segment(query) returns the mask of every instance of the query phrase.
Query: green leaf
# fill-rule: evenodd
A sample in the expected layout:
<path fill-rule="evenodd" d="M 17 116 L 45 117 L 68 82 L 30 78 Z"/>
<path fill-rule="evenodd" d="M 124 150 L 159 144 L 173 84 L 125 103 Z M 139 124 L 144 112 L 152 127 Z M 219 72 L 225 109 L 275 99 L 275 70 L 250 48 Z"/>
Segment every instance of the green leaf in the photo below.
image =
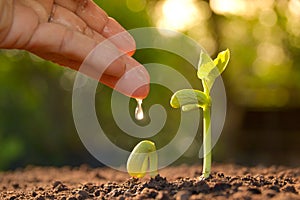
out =
<path fill-rule="evenodd" d="M 155 144 L 152 142 L 148 140 L 144 140 L 137 144 L 132 151 L 127 161 L 127 170 L 131 177 L 141 178 L 144 177 L 147 171 L 150 173 L 151 177 L 153 177 L 158 174 L 157 170 L 158 166 L 158 159 Z"/>
<path fill-rule="evenodd" d="M 213 61 L 208 54 L 207 54 L 202 51 L 201 51 L 200 55 L 200 59 L 198 64 L 198 68 L 197 75 L 199 79 L 202 79 L 207 78 L 212 69 L 215 68 L 215 65 Z"/>
<path fill-rule="evenodd" d="M 226 49 L 226 50 L 219 53 L 217 57 L 217 58 L 212 61 L 209 56 L 205 53 L 201 52 L 199 61 L 197 74 L 198 78 L 202 79 L 203 84 L 207 87 L 209 91 L 213 85 L 215 80 L 225 69 L 229 61 L 230 57 L 230 53 L 229 49 Z"/>
<path fill-rule="evenodd" d="M 219 74 L 221 74 L 226 68 L 230 58 L 230 53 L 229 49 L 226 49 L 226 50 L 219 53 L 216 59 L 214 59 L 214 63 L 216 66 L 218 70 Z"/>
<path fill-rule="evenodd" d="M 194 105 L 193 107 L 195 107 L 193 109 L 197 107 L 202 107 L 202 108 L 208 105 L 210 105 L 210 98 L 203 92 L 198 90 L 190 89 L 182 89 L 184 90 L 180 90 L 173 94 L 172 98 L 171 96 L 170 104 L 173 108 L 177 108 L 182 107 L 182 110 L 185 111 L 192 110 L 190 109 L 189 109 L 185 106 L 190 105 L 187 107 L 191 107 L 191 105 Z"/>

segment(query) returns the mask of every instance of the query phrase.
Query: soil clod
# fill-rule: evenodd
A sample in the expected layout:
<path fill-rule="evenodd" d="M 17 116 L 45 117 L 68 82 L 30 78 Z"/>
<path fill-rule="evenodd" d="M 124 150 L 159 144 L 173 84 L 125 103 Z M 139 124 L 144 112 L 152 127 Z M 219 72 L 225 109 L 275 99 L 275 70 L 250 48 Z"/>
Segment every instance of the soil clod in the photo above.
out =
<path fill-rule="evenodd" d="M 215 199 L 247 199 L 251 200 L 266 199 L 279 200 L 283 199 L 296 200 L 300 200 L 300 168 L 291 168 L 274 166 L 272 167 L 245 167 L 233 165 L 214 165 L 212 174 L 208 179 L 202 180 L 199 179 L 201 166 L 184 166 L 171 167 L 161 170 L 159 175 L 153 178 L 146 177 L 142 179 L 130 178 L 129 174 L 106 168 L 98 168 L 94 169 L 84 166 L 77 168 L 63 167 L 65 168 L 43 167 L 29 167 L 22 170 L 6 172 L 0 172 L 0 200 L 17 200 L 21 199 L 46 200 L 56 199 L 61 200 L 91 200 L 95 199 L 130 200 L 148 199 L 163 200 L 177 200 L 200 199 L 206 200 Z"/>

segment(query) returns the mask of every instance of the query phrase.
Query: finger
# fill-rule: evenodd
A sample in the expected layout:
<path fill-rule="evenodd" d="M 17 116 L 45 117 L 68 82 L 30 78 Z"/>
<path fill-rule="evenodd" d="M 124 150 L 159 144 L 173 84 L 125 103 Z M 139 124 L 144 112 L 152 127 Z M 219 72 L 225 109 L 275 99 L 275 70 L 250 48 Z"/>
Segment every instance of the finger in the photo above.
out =
<path fill-rule="evenodd" d="M 149 76 L 145 68 L 131 57 L 119 51 L 110 41 L 106 40 L 99 44 L 81 33 L 72 31 L 58 24 L 47 24 L 40 24 L 26 48 L 28 50 L 40 56 L 51 60 L 64 65 L 72 64 L 71 67 L 84 73 L 94 78 L 128 96 L 139 98 L 144 98 L 148 95 L 149 89 Z M 83 63 L 82 64 L 78 66 L 79 63 Z"/>
<path fill-rule="evenodd" d="M 38 19 L 36 16 L 35 12 L 32 12 L 32 9 L 28 8 L 28 7 L 23 5 L 20 1 L 14 1 L 9 5 L 13 6 L 11 10 L 13 12 L 11 13 L 3 13 L 7 14 L 8 18 L 3 17 L 3 20 L 8 20 L 9 24 L 6 25 L 9 25 L 6 30 L 2 30 L 5 34 L 3 39 L 0 44 L 1 48 L 16 49 L 23 49 L 30 39 L 32 35 L 34 30 L 35 30 L 39 23 Z M 23 25 L 26 24 L 26 26 Z M 32 20 L 27 20 L 30 19 Z"/>
<path fill-rule="evenodd" d="M 105 75 L 101 77 L 101 81 L 106 83 L 107 85 L 124 94 L 131 97 L 141 99 L 145 99 L 148 94 L 150 89 L 149 85 L 150 83 L 150 79 L 149 75 L 147 71 L 142 65 L 132 58 L 128 56 L 125 59 L 127 64 L 126 67 L 126 71 L 124 75 L 120 78 L 111 77 L 106 75 Z"/>
<path fill-rule="evenodd" d="M 115 84 L 119 82 L 124 85 L 128 84 L 129 81 L 124 81 L 123 79 L 121 80 L 115 77 L 112 77 L 107 75 L 103 75 L 101 78 L 100 82 L 106 85 L 123 94 L 129 97 L 139 99 L 145 99 L 149 93 L 150 89 L 149 84 L 143 83 L 145 84 L 140 84 L 139 87 L 135 87 L 134 91 L 133 89 L 132 91 L 130 87 L 126 88 L 117 88 Z M 129 73 L 132 74 L 132 82 L 135 81 L 135 77 L 133 72 Z"/>
<path fill-rule="evenodd" d="M 48 14 L 45 7 L 39 2 L 31 0 L 21 0 L 17 2 L 21 4 L 22 4 L 22 5 L 27 7 L 35 11 L 35 12 L 38 16 L 38 19 L 40 23 L 43 23 L 48 21 Z"/>
<path fill-rule="evenodd" d="M 100 53 L 98 52 L 107 52 L 107 50 L 115 48 L 113 44 L 109 40 L 105 40 L 99 44 L 93 50 L 87 57 L 84 62 L 81 66 L 79 71 L 83 73 L 87 74 L 95 79 L 99 80 L 107 85 L 120 92 L 128 96 L 138 98 L 144 98 L 148 95 L 149 89 L 149 75 L 145 68 L 139 63 L 131 57 L 125 54 L 119 55 L 115 55 L 115 57 L 107 56 L 106 53 L 102 53 L 102 57 L 99 57 Z M 119 59 L 120 57 L 125 64 L 126 66 L 126 71 L 122 77 L 112 77 L 105 73 L 101 73 L 100 71 L 90 74 L 89 66 L 93 66 L 100 63 L 108 63 L 115 62 L 115 58 Z M 120 56 L 119 58 L 116 56 Z"/>
<path fill-rule="evenodd" d="M 54 53 L 50 53 L 40 52 L 37 54 L 38 53 L 34 53 L 36 54 L 42 58 L 46 60 L 49 60 L 62 66 L 72 68 L 70 69 L 78 70 L 81 64 L 80 62 L 73 60 L 67 58 L 61 55 L 56 54 Z"/>
<path fill-rule="evenodd" d="M 103 36 L 101 35 L 97 32 L 93 30 L 89 27 L 87 25 L 83 20 L 74 13 L 65 8 L 55 4 L 53 7 L 50 22 L 60 24 L 65 26 L 72 30 L 81 32 L 82 33 L 88 36 L 98 42 L 100 42 L 104 40 Z"/>
<path fill-rule="evenodd" d="M 118 34 L 119 35 L 111 40 L 119 49 L 131 55 L 133 54 L 136 47 L 135 42 L 131 35 L 117 22 L 113 19 L 108 17 L 106 13 L 99 7 L 93 2 L 89 0 L 55 0 L 55 3 L 75 13 L 92 29 L 93 29 L 107 38 L 111 38 L 113 36 Z"/>
<path fill-rule="evenodd" d="M 48 18 L 50 13 L 51 13 L 52 8 L 54 0 L 39 0 L 38 2 L 43 6 L 46 11 L 46 12 L 48 15 L 47 14 Z"/>
<path fill-rule="evenodd" d="M 57 24 L 45 23 L 47 24 L 40 24 L 37 28 L 30 41 L 25 48 L 30 51 L 38 55 L 42 54 L 42 52 L 55 53 L 65 57 L 68 59 L 76 61 L 82 63 L 91 51 L 96 47 L 98 43 L 92 39 L 78 32 L 75 32 L 67 28 Z M 104 47 L 97 52 L 97 56 L 94 57 L 95 62 L 91 63 L 91 66 L 100 72 L 104 70 L 108 75 L 120 77 L 124 73 L 125 69 L 125 64 L 121 57 L 122 53 L 113 45 L 108 47 Z"/>
<path fill-rule="evenodd" d="M 121 79 L 117 77 L 108 75 L 104 72 L 100 77 L 99 72 L 92 67 L 90 67 L 85 63 L 92 63 L 87 61 L 83 64 L 73 60 L 68 60 L 61 56 L 54 54 L 46 54 L 41 57 L 53 60 L 55 62 L 60 62 L 63 60 L 63 65 L 68 66 L 72 65 L 73 66 L 78 66 L 74 69 L 76 69 L 90 77 L 101 82 L 102 83 L 130 97 L 141 99 L 145 99 L 149 92 L 149 76 L 146 70 L 137 62 L 131 58 L 128 58 L 132 61 L 127 61 L 126 68 L 126 73 L 129 73 L 123 75 L 127 77 L 126 79 Z M 140 72 L 133 73 L 132 69 L 136 67 L 141 67 Z M 134 86 L 131 84 L 134 83 Z M 88 59 L 90 58 L 92 57 L 88 57 Z M 123 86 L 122 88 L 119 86 Z M 78 67 L 81 66 L 81 68 Z"/>
<path fill-rule="evenodd" d="M 2 1 L 4 0 L 0 1 L 0 45 L 6 37 L 9 32 L 13 18 L 12 16 L 13 6 L 13 2 L 11 1 Z"/>
<path fill-rule="evenodd" d="M 81 18 L 93 29 L 94 29 L 100 33 L 101 33 L 108 20 L 108 16 L 105 11 L 104 11 L 96 5 L 93 1 L 89 0 L 55 0 L 54 3 L 63 7 L 69 10 L 77 15 Z"/>
<path fill-rule="evenodd" d="M 109 17 L 107 23 L 102 32 L 102 35 L 107 38 L 109 38 L 111 42 L 115 44 L 126 53 L 131 56 L 134 54 L 136 47 L 135 42 L 133 38 L 125 29 L 121 28 L 120 29 L 120 24 L 115 20 L 114 19 Z"/>
<path fill-rule="evenodd" d="M 94 79 L 99 81 L 104 84 L 116 90 L 125 95 L 133 98 L 144 99 L 148 95 L 149 91 L 149 76 L 147 72 L 142 69 L 142 77 L 135 74 L 131 71 L 129 76 L 127 73 L 127 78 L 125 79 L 121 79 L 117 77 L 108 75 L 104 73 L 99 80 L 99 71 L 95 70 L 93 67 L 89 67 L 86 69 L 80 69 L 81 63 L 78 62 L 73 60 L 65 59 L 61 56 L 54 54 L 45 54 L 43 55 L 39 55 L 42 57 L 55 62 L 65 66 L 78 66 L 73 69 L 76 69 L 88 76 Z M 130 71 L 133 67 L 128 66 L 126 72 Z M 128 85 L 132 83 L 137 83 L 135 87 Z M 118 84 L 124 86 L 126 86 L 122 88 L 118 87 L 115 86 Z M 145 80 L 141 82 L 140 79 Z M 140 64 L 136 64 L 137 67 Z M 62 63 L 63 60 L 63 65 Z"/>
<path fill-rule="evenodd" d="M 65 26 L 73 30 L 75 30 L 83 33 L 87 26 L 87 24 L 80 18 L 77 15 L 63 7 L 54 4 L 52 10 L 50 21 L 50 22 L 60 24 Z"/>

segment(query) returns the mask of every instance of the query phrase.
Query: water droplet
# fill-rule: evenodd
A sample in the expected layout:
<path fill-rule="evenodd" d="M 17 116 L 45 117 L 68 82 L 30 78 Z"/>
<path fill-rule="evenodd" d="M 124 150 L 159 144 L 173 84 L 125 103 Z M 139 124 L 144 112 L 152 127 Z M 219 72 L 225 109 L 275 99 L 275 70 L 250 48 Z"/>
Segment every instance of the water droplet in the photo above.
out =
<path fill-rule="evenodd" d="M 138 120 L 142 120 L 144 117 L 144 115 L 142 107 L 142 99 L 136 99 L 137 103 L 137 105 L 135 111 L 135 118 Z"/>

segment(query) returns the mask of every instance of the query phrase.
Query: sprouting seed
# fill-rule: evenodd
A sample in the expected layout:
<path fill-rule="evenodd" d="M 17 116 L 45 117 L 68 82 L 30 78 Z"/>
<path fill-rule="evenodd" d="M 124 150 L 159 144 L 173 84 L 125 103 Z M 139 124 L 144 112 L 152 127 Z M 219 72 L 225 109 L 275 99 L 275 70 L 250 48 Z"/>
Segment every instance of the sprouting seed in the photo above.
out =
<path fill-rule="evenodd" d="M 154 142 L 148 140 L 144 140 L 137 144 L 132 151 L 127 161 L 127 172 L 128 172 L 130 176 L 137 178 L 141 178 L 145 176 L 147 172 L 149 173 L 151 177 L 155 177 L 158 173 L 157 169 L 158 167 L 158 158 L 155 145 Z"/>

